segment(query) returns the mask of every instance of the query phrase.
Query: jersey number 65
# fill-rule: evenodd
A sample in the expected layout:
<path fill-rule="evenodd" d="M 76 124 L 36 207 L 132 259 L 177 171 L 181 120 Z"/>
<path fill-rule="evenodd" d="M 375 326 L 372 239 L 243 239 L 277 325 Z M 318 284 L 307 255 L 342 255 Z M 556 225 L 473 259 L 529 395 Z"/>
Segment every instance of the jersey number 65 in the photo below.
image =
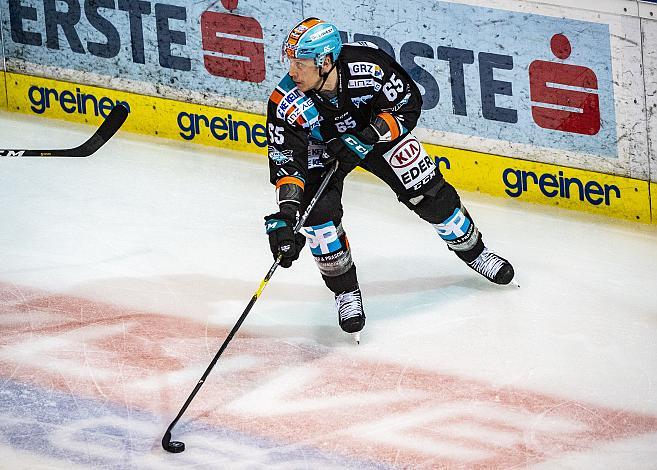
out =
<path fill-rule="evenodd" d="M 284 141 L 283 128 L 279 126 L 274 126 L 271 122 L 268 125 L 270 143 L 281 145 Z"/>

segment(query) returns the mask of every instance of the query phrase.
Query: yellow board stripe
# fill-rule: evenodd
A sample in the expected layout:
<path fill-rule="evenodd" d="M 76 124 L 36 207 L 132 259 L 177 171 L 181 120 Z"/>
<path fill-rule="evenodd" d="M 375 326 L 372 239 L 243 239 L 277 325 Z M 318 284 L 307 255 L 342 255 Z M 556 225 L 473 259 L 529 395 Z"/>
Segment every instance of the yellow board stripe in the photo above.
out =
<path fill-rule="evenodd" d="M 657 183 L 651 182 L 650 185 L 650 191 L 651 209 L 652 219 L 651 223 L 657 225 Z"/>
<path fill-rule="evenodd" d="M 650 223 L 650 199 L 648 182 L 641 180 L 570 168 L 557 165 L 533 162 L 425 144 L 426 151 L 436 158 L 440 168 L 447 180 L 459 189 L 480 192 L 498 197 L 548 205 L 645 223 Z"/>
<path fill-rule="evenodd" d="M 77 122 L 99 125 L 102 120 L 101 110 L 108 111 L 113 102 L 122 101 L 130 106 L 130 116 L 121 130 L 148 135 L 155 135 L 189 143 L 195 143 L 266 155 L 267 145 L 266 120 L 264 116 L 83 85 L 11 73 L 6 73 L 8 110 Z M 651 207 L 657 212 L 657 185 L 646 181 L 547 164 L 425 144 L 426 151 L 434 157 L 447 180 L 459 189 L 480 192 L 503 198 L 559 207 L 645 223 L 651 223 Z M 657 216 L 653 216 L 653 223 L 657 223 Z"/>
<path fill-rule="evenodd" d="M 264 116 L 125 92 L 11 73 L 7 73 L 9 110 L 69 121 L 99 125 L 102 121 L 101 109 L 119 101 L 127 103 L 131 113 L 121 130 L 140 134 L 163 137 L 185 142 L 196 143 L 247 152 L 266 154 L 267 148 L 266 120 Z"/>
<path fill-rule="evenodd" d="M 7 101 L 7 97 L 6 78 L 6 74 L 4 71 L 0 71 L 0 107 L 4 109 L 8 108 Z"/>

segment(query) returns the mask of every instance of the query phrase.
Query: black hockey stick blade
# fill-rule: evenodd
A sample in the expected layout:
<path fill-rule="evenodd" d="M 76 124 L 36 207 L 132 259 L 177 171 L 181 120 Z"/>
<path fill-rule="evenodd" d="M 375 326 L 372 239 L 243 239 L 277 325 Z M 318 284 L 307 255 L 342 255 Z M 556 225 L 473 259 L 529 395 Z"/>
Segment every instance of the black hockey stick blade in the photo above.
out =
<path fill-rule="evenodd" d="M 117 104 L 113 109 L 94 134 L 85 142 L 78 147 L 67 149 L 38 150 L 20 149 L 0 149 L 0 157 L 87 157 L 93 154 L 105 144 L 120 128 L 128 117 L 128 109 L 121 104 Z"/>

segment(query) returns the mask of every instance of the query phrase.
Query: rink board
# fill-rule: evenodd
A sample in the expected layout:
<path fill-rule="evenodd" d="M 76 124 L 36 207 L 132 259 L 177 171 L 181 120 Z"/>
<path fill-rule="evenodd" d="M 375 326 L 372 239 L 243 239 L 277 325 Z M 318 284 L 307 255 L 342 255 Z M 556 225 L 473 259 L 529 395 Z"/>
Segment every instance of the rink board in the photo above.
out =
<path fill-rule="evenodd" d="M 266 129 L 264 116 L 83 85 L 11 73 L 7 73 L 9 110 L 70 121 L 98 125 L 117 101 L 125 104 L 130 109 L 130 115 L 122 130 L 148 135 L 266 155 Z M 651 206 L 649 185 L 646 181 L 559 166 L 426 144 L 426 149 L 435 159 L 448 180 L 461 189 L 480 192 L 504 198 L 555 206 L 617 218 L 647 223 L 651 220 Z"/>
<path fill-rule="evenodd" d="M 368 41 L 378 45 L 397 60 L 423 91 L 423 115 L 418 125 L 424 141 L 474 151 L 648 180 L 651 173 L 644 97 L 651 97 L 650 83 L 641 79 L 655 69 L 648 45 L 655 43 L 653 21 L 639 19 L 637 2 L 621 0 L 566 2 L 498 0 L 380 2 L 364 9 L 358 0 L 341 0 L 339 10 L 331 3 L 315 0 L 184 1 L 132 2 L 95 2 L 67 0 L 71 14 L 57 13 L 54 2 L 0 0 L 0 11 L 7 11 L 2 28 L 7 71 L 38 76 L 264 115 L 267 97 L 288 70 L 280 57 L 280 47 L 290 27 L 306 15 L 331 19 L 338 27 L 344 42 Z M 552 40 L 565 46 L 564 52 L 555 52 Z M 57 33 L 59 23 L 66 24 L 66 34 Z M 145 11 L 138 17 L 134 16 L 137 3 Z M 555 76 L 559 86 L 549 85 Z"/>
<path fill-rule="evenodd" d="M 4 71 L 0 71 L 0 107 L 4 110 L 7 106 L 7 99 L 6 78 L 6 74 Z"/>
<path fill-rule="evenodd" d="M 132 132 L 221 147 L 239 151 L 266 153 L 265 119 L 258 115 L 113 90 L 12 73 L 7 72 L 9 110 L 81 123 L 99 125 L 115 103 L 121 102 L 128 107 L 130 114 L 122 129 Z"/>
<path fill-rule="evenodd" d="M 476 191 L 499 197 L 561 207 L 568 209 L 598 214 L 646 223 L 650 223 L 651 217 L 650 206 L 649 183 L 645 181 L 554 165 L 509 158 L 463 150 L 425 144 L 427 151 L 436 158 L 441 170 L 448 180 L 458 188 L 470 191 Z"/>

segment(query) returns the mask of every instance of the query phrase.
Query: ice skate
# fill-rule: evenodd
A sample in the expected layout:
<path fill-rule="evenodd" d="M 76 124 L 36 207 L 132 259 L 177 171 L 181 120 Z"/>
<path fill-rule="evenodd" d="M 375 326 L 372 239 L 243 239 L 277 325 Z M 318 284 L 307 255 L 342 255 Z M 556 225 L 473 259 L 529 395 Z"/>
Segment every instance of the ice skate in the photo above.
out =
<path fill-rule="evenodd" d="M 481 254 L 476 259 L 466 264 L 471 268 L 485 277 L 492 282 L 502 285 L 508 284 L 513 280 L 514 274 L 514 270 L 511 264 L 506 260 L 485 247 Z"/>
<path fill-rule="evenodd" d="M 360 331 L 364 328 L 366 318 L 363 310 L 362 301 L 362 297 L 360 289 L 335 295 L 336 306 L 339 324 L 342 330 L 353 335 L 355 342 L 360 343 Z"/>

